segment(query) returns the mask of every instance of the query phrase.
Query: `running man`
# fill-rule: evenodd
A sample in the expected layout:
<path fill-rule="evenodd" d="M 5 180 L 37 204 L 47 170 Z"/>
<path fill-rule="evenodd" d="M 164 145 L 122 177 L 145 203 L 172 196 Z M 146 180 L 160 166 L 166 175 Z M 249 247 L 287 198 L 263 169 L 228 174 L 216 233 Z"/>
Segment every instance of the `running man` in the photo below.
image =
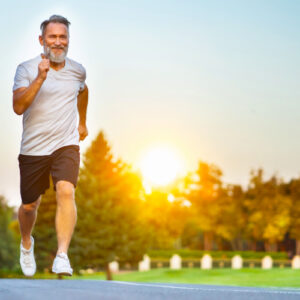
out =
<path fill-rule="evenodd" d="M 65 17 L 54 15 L 40 24 L 41 34 L 38 39 L 43 49 L 43 53 L 18 65 L 14 79 L 13 92 L 13 108 L 15 113 L 23 116 L 23 131 L 20 152 L 18 157 L 20 172 L 20 187 L 22 202 L 18 212 L 19 225 L 21 234 L 20 255 L 20 263 L 23 273 L 27 276 L 33 276 L 37 270 L 34 255 L 34 239 L 31 234 L 36 220 L 38 207 L 41 201 L 41 196 L 49 187 L 50 173 L 53 181 L 57 204 L 55 223 L 58 245 L 57 253 L 52 266 L 52 272 L 71 276 L 73 271 L 70 265 L 67 253 L 77 218 L 77 213 L 74 195 L 79 171 L 80 157 L 79 141 L 84 140 L 88 133 L 86 125 L 86 113 L 88 101 L 88 89 L 85 83 L 86 75 L 85 68 L 80 64 L 66 57 L 69 44 L 69 27 L 70 23 Z"/>

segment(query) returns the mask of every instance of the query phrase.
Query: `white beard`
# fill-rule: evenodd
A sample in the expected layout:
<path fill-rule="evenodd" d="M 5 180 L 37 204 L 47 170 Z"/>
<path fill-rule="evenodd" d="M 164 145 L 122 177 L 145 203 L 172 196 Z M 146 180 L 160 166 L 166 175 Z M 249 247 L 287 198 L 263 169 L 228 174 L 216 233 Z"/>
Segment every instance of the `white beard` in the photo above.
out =
<path fill-rule="evenodd" d="M 68 47 L 64 47 L 63 49 L 63 53 L 59 54 L 61 55 L 57 55 L 50 49 L 52 48 L 45 45 L 44 46 L 44 53 L 47 58 L 49 58 L 50 61 L 56 63 L 60 63 L 64 62 L 66 55 L 67 57 Z"/>

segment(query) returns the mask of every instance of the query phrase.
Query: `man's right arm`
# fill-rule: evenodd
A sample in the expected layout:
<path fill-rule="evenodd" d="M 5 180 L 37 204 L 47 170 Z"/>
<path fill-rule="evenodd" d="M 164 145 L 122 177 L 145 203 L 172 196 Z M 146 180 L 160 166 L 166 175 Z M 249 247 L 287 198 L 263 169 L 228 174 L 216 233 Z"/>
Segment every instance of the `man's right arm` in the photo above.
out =
<path fill-rule="evenodd" d="M 16 89 L 13 93 L 13 108 L 15 113 L 19 115 L 22 115 L 31 104 L 36 96 L 42 85 L 43 81 L 37 77 L 36 78 L 28 87 L 23 87 Z"/>
<path fill-rule="evenodd" d="M 38 67 L 38 74 L 37 76 L 28 87 L 21 87 L 13 91 L 13 108 L 15 113 L 19 115 L 22 115 L 31 104 L 32 103 L 41 87 L 47 76 L 47 72 L 48 72 L 50 67 L 49 63 L 49 59 L 43 58 Z"/>

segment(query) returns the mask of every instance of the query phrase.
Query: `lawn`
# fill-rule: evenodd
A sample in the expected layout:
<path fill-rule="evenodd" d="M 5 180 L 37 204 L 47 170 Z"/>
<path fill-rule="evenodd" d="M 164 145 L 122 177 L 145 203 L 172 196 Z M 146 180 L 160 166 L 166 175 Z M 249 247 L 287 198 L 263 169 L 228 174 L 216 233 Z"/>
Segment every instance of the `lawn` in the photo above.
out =
<path fill-rule="evenodd" d="M 265 287 L 289 287 L 300 288 L 300 270 L 295 270 L 288 268 L 266 270 L 260 269 L 253 269 L 245 268 L 240 270 L 224 269 L 200 270 L 202 269 L 189 269 L 173 270 L 161 268 L 162 269 L 155 269 L 145 272 L 132 272 L 117 274 L 113 274 L 113 279 L 119 281 L 149 282 L 164 283 L 178 283 L 201 284 L 224 285 L 246 286 Z M 96 274 L 92 274 L 80 276 L 73 276 L 72 279 L 105 279 L 104 273 L 98 273 Z"/>
<path fill-rule="evenodd" d="M 133 271 L 121 272 L 113 275 L 113 280 L 119 281 L 123 281 L 157 283 L 176 283 L 199 284 L 224 285 L 262 287 L 281 287 L 300 288 L 300 270 L 294 270 L 290 268 L 274 268 L 270 270 L 265 270 L 258 268 L 246 268 L 238 270 L 226 269 L 227 268 L 221 269 L 203 270 L 194 268 L 184 268 L 180 270 L 171 270 L 167 268 L 159 268 L 144 272 Z M 92 274 L 76 275 L 75 274 L 71 277 L 63 276 L 64 279 L 75 280 L 104 280 L 106 279 L 104 271 Z M 58 279 L 57 275 L 53 274 L 45 274 L 37 273 L 32 279 Z M 27 278 L 20 274 L 7 274 L 6 278 Z"/>

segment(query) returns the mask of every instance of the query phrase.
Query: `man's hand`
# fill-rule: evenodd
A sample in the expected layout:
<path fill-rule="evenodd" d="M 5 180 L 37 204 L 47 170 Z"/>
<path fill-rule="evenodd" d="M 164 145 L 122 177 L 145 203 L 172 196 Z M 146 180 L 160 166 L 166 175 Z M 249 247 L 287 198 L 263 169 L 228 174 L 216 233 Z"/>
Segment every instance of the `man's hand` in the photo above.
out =
<path fill-rule="evenodd" d="M 27 108 L 31 105 L 40 89 L 47 76 L 47 72 L 49 71 L 50 67 L 50 60 L 48 59 L 43 55 L 42 56 L 42 61 L 39 63 L 38 68 L 38 74 L 37 76 L 28 87 L 21 87 L 17 89 L 13 92 L 13 108 L 16 114 L 21 115 L 25 112 Z"/>
<path fill-rule="evenodd" d="M 39 63 L 38 68 L 38 77 L 44 81 L 47 77 L 47 74 L 50 68 L 50 61 L 43 53 L 42 56 L 42 61 Z"/>
<path fill-rule="evenodd" d="M 88 134 L 88 130 L 85 124 L 79 124 L 78 128 L 79 136 L 80 137 L 79 140 L 80 141 L 85 139 Z"/>

